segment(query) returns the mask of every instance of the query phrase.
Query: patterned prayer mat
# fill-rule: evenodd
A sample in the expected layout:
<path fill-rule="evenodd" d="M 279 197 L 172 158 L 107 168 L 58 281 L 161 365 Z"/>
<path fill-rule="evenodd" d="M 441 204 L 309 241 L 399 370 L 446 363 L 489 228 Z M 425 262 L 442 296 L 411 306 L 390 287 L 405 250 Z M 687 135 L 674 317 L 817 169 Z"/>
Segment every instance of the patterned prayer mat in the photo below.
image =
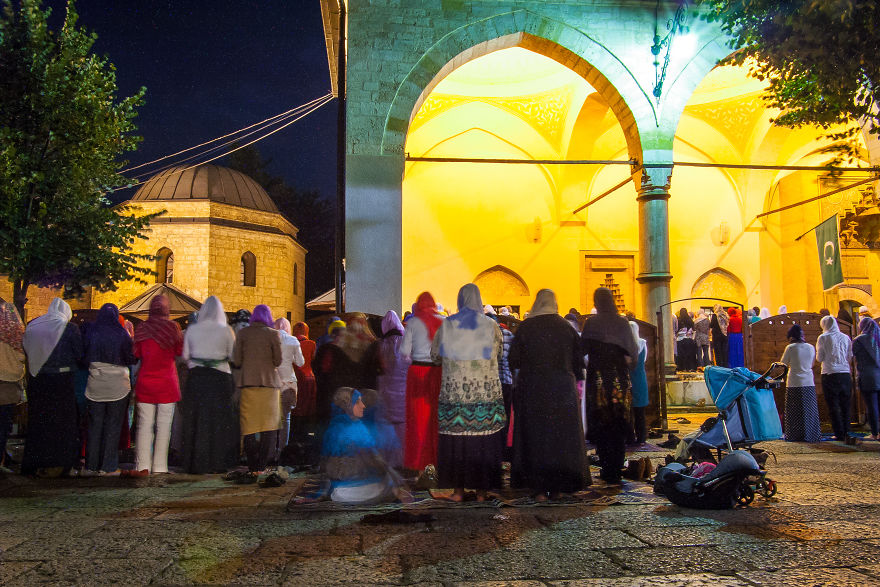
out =
<path fill-rule="evenodd" d="M 376 512 L 397 510 L 414 511 L 437 509 L 453 509 L 547 507 L 582 505 L 600 506 L 662 503 L 669 503 L 664 497 L 654 495 L 652 486 L 645 483 L 625 481 L 622 485 L 607 486 L 598 482 L 587 490 L 556 500 L 538 502 L 524 491 L 508 489 L 496 492 L 490 492 L 490 499 L 479 503 L 471 493 L 464 502 L 455 502 L 442 498 L 452 494 L 451 490 L 410 491 L 406 502 L 398 502 L 374 504 L 344 504 L 330 501 L 323 493 L 320 476 L 314 475 L 308 477 L 291 498 L 287 506 L 288 511 L 372 511 Z"/>

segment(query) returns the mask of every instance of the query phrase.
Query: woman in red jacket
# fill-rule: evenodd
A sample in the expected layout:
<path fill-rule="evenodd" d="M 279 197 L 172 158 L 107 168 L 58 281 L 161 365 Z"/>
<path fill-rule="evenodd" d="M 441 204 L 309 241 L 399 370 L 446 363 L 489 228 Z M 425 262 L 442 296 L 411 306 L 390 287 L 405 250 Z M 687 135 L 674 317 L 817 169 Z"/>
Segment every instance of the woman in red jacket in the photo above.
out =
<path fill-rule="evenodd" d="M 183 339 L 179 325 L 170 320 L 169 301 L 164 295 L 157 295 L 151 300 L 148 319 L 137 326 L 134 336 L 134 356 L 142 360 L 134 390 L 137 403 L 136 470 L 133 476 L 145 476 L 151 473 L 168 473 L 167 459 L 172 421 L 176 402 L 180 400 L 179 381 L 174 359 L 182 353 Z"/>
<path fill-rule="evenodd" d="M 292 413 L 291 434 L 296 441 L 308 444 L 309 438 L 313 438 L 316 431 L 316 397 L 317 393 L 316 380 L 312 368 L 312 362 L 316 349 L 316 342 L 309 339 L 309 326 L 303 322 L 297 322 L 292 329 L 292 334 L 299 340 L 305 363 L 300 367 L 294 365 L 294 370 L 297 380 L 297 404 Z M 317 447 L 308 446 L 307 450 L 311 453 L 308 458 L 312 460 L 317 458 Z"/>

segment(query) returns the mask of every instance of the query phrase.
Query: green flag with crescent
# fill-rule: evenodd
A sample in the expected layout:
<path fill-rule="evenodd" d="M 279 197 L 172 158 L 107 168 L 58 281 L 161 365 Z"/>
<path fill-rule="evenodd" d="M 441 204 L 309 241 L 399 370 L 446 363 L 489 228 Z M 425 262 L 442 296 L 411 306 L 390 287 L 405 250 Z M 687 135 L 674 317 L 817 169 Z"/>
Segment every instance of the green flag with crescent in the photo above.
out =
<path fill-rule="evenodd" d="M 823 287 L 827 291 L 844 282 L 838 235 L 838 216 L 836 214 L 826 220 L 815 229 Z"/>

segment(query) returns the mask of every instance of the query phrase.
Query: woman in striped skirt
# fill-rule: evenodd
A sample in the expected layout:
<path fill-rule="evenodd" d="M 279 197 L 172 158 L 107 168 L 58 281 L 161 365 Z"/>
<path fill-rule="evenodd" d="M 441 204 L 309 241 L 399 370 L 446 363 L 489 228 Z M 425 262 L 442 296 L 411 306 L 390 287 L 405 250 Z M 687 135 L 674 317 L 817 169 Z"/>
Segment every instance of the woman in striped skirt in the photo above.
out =
<path fill-rule="evenodd" d="M 789 441 L 818 442 L 821 437 L 820 422 L 812 368 L 816 355 L 816 348 L 805 342 L 803 331 L 799 325 L 795 324 L 787 331 L 787 337 L 790 343 L 784 351 L 781 361 L 789 367 L 786 385 L 784 416 L 785 439 Z"/>

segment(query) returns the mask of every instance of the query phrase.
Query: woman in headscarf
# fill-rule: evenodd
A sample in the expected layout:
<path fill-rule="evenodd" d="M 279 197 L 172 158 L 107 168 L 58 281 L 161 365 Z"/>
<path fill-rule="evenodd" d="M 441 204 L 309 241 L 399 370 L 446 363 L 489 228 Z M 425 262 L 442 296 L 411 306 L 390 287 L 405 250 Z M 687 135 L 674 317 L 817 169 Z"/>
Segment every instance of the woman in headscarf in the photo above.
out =
<path fill-rule="evenodd" d="M 513 400 L 514 420 L 511 471 L 511 487 L 528 487 L 537 501 L 556 499 L 563 493 L 575 493 L 590 483 L 576 381 L 583 377 L 583 356 L 578 335 L 566 320 L 559 315 L 556 298 L 553 290 L 543 289 L 538 292 L 528 317 L 519 327 L 510 349 L 509 360 L 512 369 L 519 369 Z"/>
<path fill-rule="evenodd" d="M 761 320 L 760 311 L 760 307 L 755 306 L 750 309 L 749 322 L 750 324 L 755 323 Z"/>
<path fill-rule="evenodd" d="M 5 461 L 6 455 L 6 446 L 8 435 L 11 430 L 13 413 L 16 405 L 22 401 L 23 382 L 25 375 L 25 357 L 22 342 L 24 327 L 16 309 L 13 304 L 6 302 L 0 302 L 0 471 L 8 471 L 8 465 Z"/>
<path fill-rule="evenodd" d="M 615 484 L 620 482 L 622 469 L 624 465 L 626 436 L 631 426 L 630 420 L 632 397 L 631 393 L 630 366 L 638 359 L 638 348 L 636 339 L 626 318 L 619 315 L 612 292 L 608 288 L 600 287 L 594 292 L 594 303 L 598 313 L 588 318 L 584 325 L 581 341 L 583 353 L 589 356 L 587 367 L 587 392 L 589 399 L 588 409 L 594 414 L 587 420 L 597 429 L 590 434 L 597 446 L 601 470 L 600 477 L 608 483 Z"/>
<path fill-rule="evenodd" d="M 304 322 L 298 322 L 292 328 L 292 333 L 300 343 L 300 347 L 303 358 L 302 366 L 294 366 L 294 370 L 297 380 L 297 400 L 295 408 L 291 411 L 291 433 L 296 442 L 306 443 L 312 438 L 316 431 L 316 409 L 317 393 L 316 382 L 312 367 L 312 363 L 316 349 L 316 343 L 308 338 L 309 334 L 309 326 Z M 307 454 L 304 459 L 311 464 L 316 464 L 318 447 L 311 445 L 305 447 Z"/>
<path fill-rule="evenodd" d="M 676 360 L 677 371 L 696 371 L 699 365 L 698 355 L 698 348 L 695 339 L 694 322 L 685 308 L 681 308 L 678 314 L 677 320 L 676 345 Z"/>
<path fill-rule="evenodd" d="M 238 383 L 241 389 L 240 406 L 240 426 L 250 476 L 244 479 L 254 482 L 260 473 L 265 470 L 275 451 L 281 418 L 280 407 L 280 379 L 276 369 L 282 362 L 281 340 L 277 332 L 271 328 L 274 324 L 269 306 L 261 304 L 254 308 L 249 326 L 238 332 L 233 349 L 233 363 L 240 368 L 240 379 Z"/>
<path fill-rule="evenodd" d="M 289 443 L 291 411 L 297 403 L 298 393 L 298 386 L 294 368 L 303 366 L 304 360 L 299 341 L 292 333 L 290 322 L 285 318 L 278 318 L 274 323 L 274 327 L 278 332 L 281 340 L 282 362 L 278 369 L 281 385 L 281 425 L 276 452 L 276 460 L 280 457 L 281 453 Z"/>
<path fill-rule="evenodd" d="M 771 316 L 768 308 L 764 307 L 760 310 L 759 318 L 762 320 L 772 317 Z"/>
<path fill-rule="evenodd" d="M 375 389 L 381 369 L 379 358 L 378 345 L 363 313 L 351 313 L 346 322 L 339 321 L 342 327 L 333 328 L 331 340 L 318 347 L 313 364 L 318 386 L 318 412 L 322 425 L 326 426 L 331 415 L 332 398 L 339 387 L 365 388 Z"/>
<path fill-rule="evenodd" d="M 786 441 L 817 442 L 821 439 L 820 421 L 812 367 L 816 356 L 816 349 L 806 342 L 801 326 L 795 324 L 788 331 L 786 336 L 790 344 L 785 349 L 780 361 L 789 367 L 786 383 L 784 410 L 784 426 Z"/>
<path fill-rule="evenodd" d="M 715 360 L 714 364 L 721 367 L 728 367 L 728 341 L 727 332 L 729 320 L 729 316 L 720 304 L 716 304 L 713 308 L 713 313 L 710 322 L 710 326 L 712 334 L 712 348 Z"/>
<path fill-rule="evenodd" d="M 341 387 L 334 393 L 332 405 L 333 416 L 324 436 L 322 450 L 322 470 L 328 481 L 328 494 L 332 501 L 353 504 L 377 503 L 393 499 L 399 479 L 383 459 L 379 451 L 376 439 L 363 420 L 366 408 L 360 391 L 347 387 Z"/>
<path fill-rule="evenodd" d="M 74 386 L 74 376 L 83 355 L 83 346 L 79 328 L 71 322 L 72 312 L 69 305 L 60 298 L 53 298 L 46 313 L 27 324 L 22 342 L 28 363 L 28 427 L 21 470 L 22 474 L 54 477 L 65 473 L 76 465 L 79 457 L 77 410 Z"/>
<path fill-rule="evenodd" d="M 398 440 L 402 444 L 405 438 L 406 422 L 406 386 L 407 374 L 411 361 L 401 350 L 402 341 L 404 336 L 404 328 L 396 312 L 389 310 L 383 318 L 381 326 L 382 330 L 382 336 L 379 345 L 379 352 L 383 374 L 378 377 L 378 390 L 381 396 L 380 405 L 383 413 L 378 415 L 394 427 Z M 390 466 L 399 467 L 403 465 L 402 454 L 399 450 L 396 454 L 400 459 L 389 460 Z"/>
<path fill-rule="evenodd" d="M 649 392 L 645 365 L 647 357 L 647 341 L 639 336 L 639 327 L 637 322 L 628 321 L 638 345 L 638 357 L 632 364 L 630 375 L 632 390 L 632 408 L 634 423 L 635 440 L 639 444 L 645 443 L 647 437 L 646 408 L 649 403 Z"/>
<path fill-rule="evenodd" d="M 788 313 L 787 307 L 786 305 L 782 305 L 779 307 L 778 314 L 779 315 L 784 315 Z"/>
<path fill-rule="evenodd" d="M 85 359 L 89 373 L 85 392 L 88 414 L 88 436 L 85 469 L 82 474 L 89 475 L 118 473 L 118 449 L 123 420 L 127 415 L 130 386 L 129 366 L 138 362 L 133 353 L 132 340 L 119 321 L 119 313 L 116 305 L 107 303 L 101 307 L 94 322 L 88 330 L 85 339 Z"/>
<path fill-rule="evenodd" d="M 710 350 L 710 337 L 711 323 L 705 310 L 700 309 L 694 322 L 694 340 L 697 346 L 698 367 L 705 367 L 711 363 Z"/>
<path fill-rule="evenodd" d="M 437 465 L 440 486 L 454 489 L 452 500 L 463 501 L 465 488 L 476 489 L 478 502 L 485 499 L 487 490 L 500 487 L 503 432 L 506 422 L 501 385 L 498 370 L 498 362 L 502 348 L 502 336 L 497 323 L 483 314 L 483 305 L 478 287 L 472 282 L 462 287 L 458 295 L 458 312 L 444 320 L 433 339 L 431 354 L 435 361 L 442 361 L 442 375 L 438 406 L 438 429 L 439 435 Z"/>
<path fill-rule="evenodd" d="M 180 405 L 183 431 L 182 464 L 185 471 L 192 474 L 221 473 L 237 465 L 239 453 L 239 424 L 233 401 L 235 391 L 230 363 L 233 357 L 235 334 L 228 324 L 222 304 L 216 296 L 210 296 L 205 300 L 198 314 L 197 321 L 186 329 L 182 354 L 189 370 L 185 391 Z"/>
<path fill-rule="evenodd" d="M 430 292 L 422 292 L 413 307 L 413 314 L 407 322 L 406 329 L 401 345 L 401 353 L 411 361 L 406 380 L 404 462 L 404 468 L 421 472 L 428 464 L 437 464 L 438 422 L 438 400 L 442 375 L 440 366 L 431 356 L 432 343 L 444 319 L 437 311 L 435 301 Z"/>
<path fill-rule="evenodd" d="M 826 316 L 819 321 L 824 333 L 818 337 L 816 344 L 817 353 L 816 358 L 822 364 L 821 371 L 822 390 L 830 415 L 835 436 L 838 441 L 845 442 L 848 437 L 849 430 L 852 383 L 850 363 L 853 356 L 851 339 L 841 331 L 834 317 Z"/>
<path fill-rule="evenodd" d="M 175 405 L 180 399 L 179 381 L 174 358 L 181 354 L 183 349 L 183 339 L 179 325 L 171 320 L 169 302 L 165 295 L 157 295 L 151 299 L 148 319 L 136 326 L 134 340 L 134 355 L 141 360 L 135 390 L 137 403 L 136 467 L 133 476 L 145 476 L 151 473 L 168 473 L 167 458 Z"/>
<path fill-rule="evenodd" d="M 853 340 L 853 354 L 855 358 L 858 372 L 858 382 L 860 391 L 867 408 L 867 418 L 871 433 L 868 438 L 872 440 L 880 440 L 880 419 L 878 419 L 878 393 L 880 393 L 880 328 L 874 320 L 869 317 L 864 317 L 858 322 L 861 334 Z"/>
<path fill-rule="evenodd" d="M 738 308 L 729 308 L 728 337 L 728 366 L 732 368 L 744 366 L 743 331 L 743 321 Z"/>
<path fill-rule="evenodd" d="M 837 315 L 837 319 L 839 323 L 842 322 L 849 324 L 853 324 L 853 314 L 849 302 L 839 301 L 839 309 Z"/>

